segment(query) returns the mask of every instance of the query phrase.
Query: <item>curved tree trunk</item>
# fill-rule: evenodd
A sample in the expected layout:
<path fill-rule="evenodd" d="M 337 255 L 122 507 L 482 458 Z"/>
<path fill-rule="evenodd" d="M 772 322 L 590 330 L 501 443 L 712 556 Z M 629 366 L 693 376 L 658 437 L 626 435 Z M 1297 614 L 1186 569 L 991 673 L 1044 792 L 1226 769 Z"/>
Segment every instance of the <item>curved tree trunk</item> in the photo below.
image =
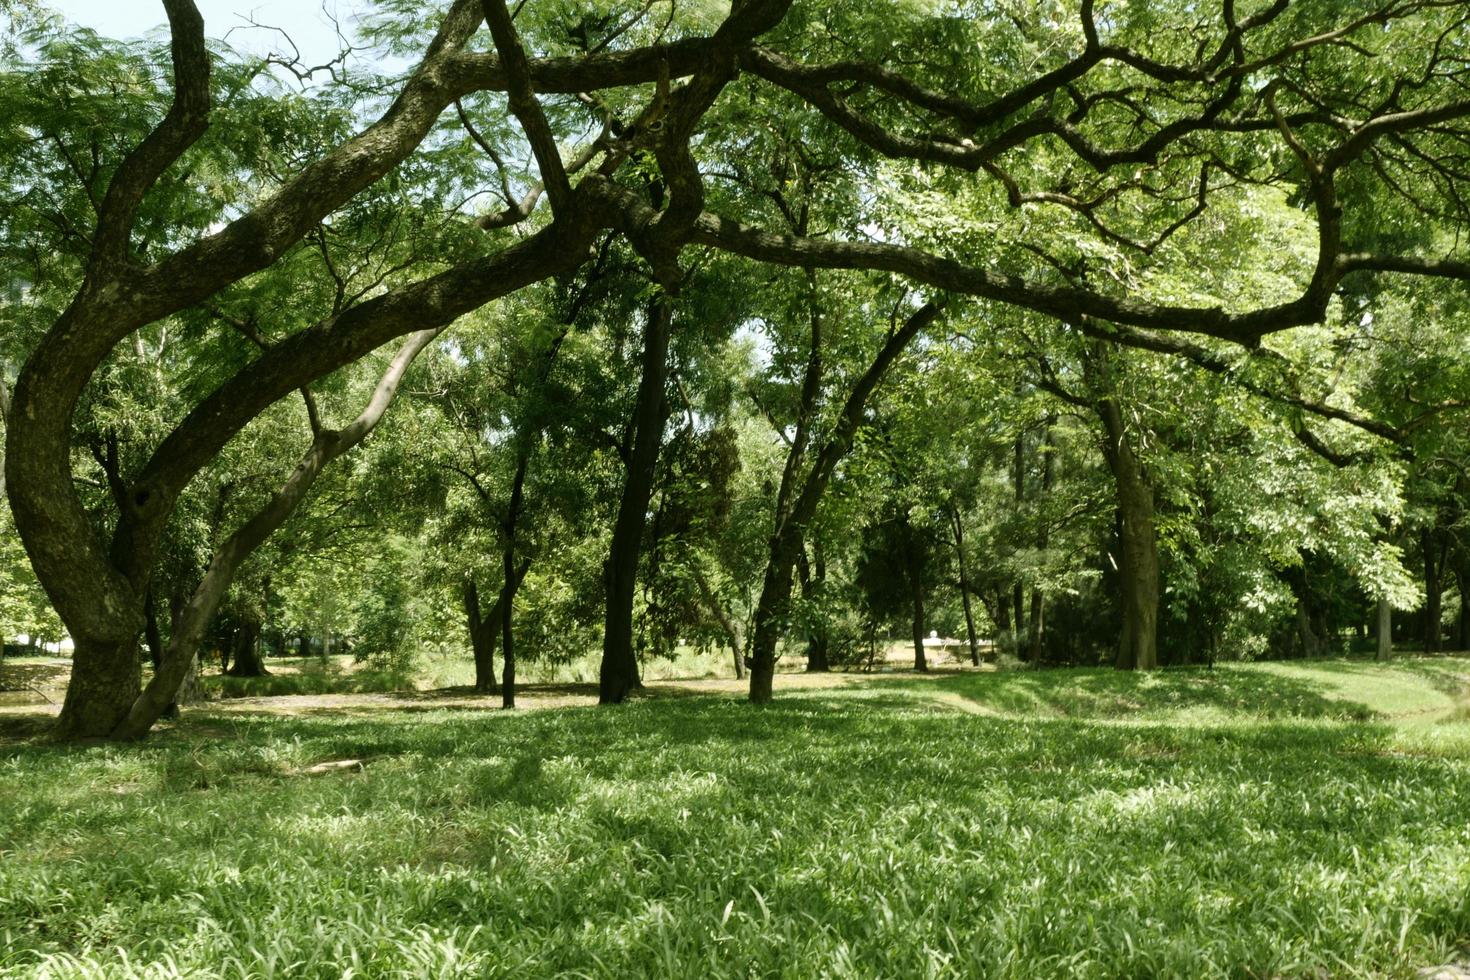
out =
<path fill-rule="evenodd" d="M 771 700 L 778 642 L 788 617 L 795 567 L 804 546 L 804 537 L 838 462 L 846 456 L 864 419 L 867 401 L 909 342 L 938 317 L 944 304 L 931 301 L 913 313 L 893 332 L 866 371 L 853 385 L 831 434 L 798 490 L 796 444 L 787 458 L 760 596 L 755 610 L 750 665 L 750 702 L 764 704 Z M 806 389 L 816 385 L 810 366 L 802 399 L 807 399 Z M 812 360 L 820 364 L 819 352 L 814 350 Z"/>
<path fill-rule="evenodd" d="M 314 424 L 313 441 L 294 470 L 273 497 L 218 547 L 203 578 L 175 620 L 164 659 L 145 689 L 117 719 L 108 735 L 120 739 L 138 738 L 145 734 L 172 701 L 195 662 L 206 628 L 229 590 L 239 566 L 298 508 L 324 467 L 367 437 L 381 420 L 396 395 L 400 381 L 415 358 L 443 329 L 433 328 L 413 333 L 399 348 L 359 416 L 341 431 L 327 431 L 316 425 L 315 407 L 308 396 L 308 405 Z M 255 652 L 255 640 L 261 625 L 255 622 L 249 630 L 249 644 L 236 644 L 233 676 L 258 676 L 248 671 L 265 672 Z M 254 663 L 241 663 L 241 651 L 247 648 Z M 325 658 L 330 641 L 330 631 L 322 643 Z"/>
<path fill-rule="evenodd" d="M 732 652 L 734 672 L 737 680 L 745 680 L 744 642 L 739 624 L 731 617 L 713 590 L 706 576 L 696 560 L 691 566 L 693 575 L 703 600 L 720 625 Z"/>

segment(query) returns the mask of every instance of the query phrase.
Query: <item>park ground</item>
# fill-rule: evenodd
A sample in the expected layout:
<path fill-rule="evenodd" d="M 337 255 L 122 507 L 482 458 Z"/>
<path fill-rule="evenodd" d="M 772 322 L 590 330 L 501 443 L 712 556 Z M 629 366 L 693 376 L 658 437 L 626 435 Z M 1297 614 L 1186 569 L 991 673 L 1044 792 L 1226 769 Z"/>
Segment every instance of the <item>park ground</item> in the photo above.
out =
<path fill-rule="evenodd" d="M 598 709 L 576 678 L 546 676 L 519 697 L 528 710 L 504 712 L 463 690 L 393 691 L 387 679 L 340 665 L 274 664 L 275 677 L 231 684 L 223 697 L 134 746 L 56 746 L 38 735 L 65 666 L 49 660 L 5 664 L 7 683 L 26 682 L 0 706 L 0 974 L 86 977 L 247 976 L 937 976 L 1460 976 L 1470 938 L 1470 658 L 1447 656 L 1248 664 L 1137 674 L 1100 670 L 949 670 L 778 677 L 776 704 L 752 709 L 729 679 L 651 677 L 648 696 L 618 709 Z"/>

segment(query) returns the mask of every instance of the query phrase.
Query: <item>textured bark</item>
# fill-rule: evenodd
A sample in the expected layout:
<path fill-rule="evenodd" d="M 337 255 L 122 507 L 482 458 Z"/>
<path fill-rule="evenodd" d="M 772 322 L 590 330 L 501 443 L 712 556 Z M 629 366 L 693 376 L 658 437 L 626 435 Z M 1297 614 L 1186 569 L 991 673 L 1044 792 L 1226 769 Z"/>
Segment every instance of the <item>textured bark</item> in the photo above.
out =
<path fill-rule="evenodd" d="M 1119 519 L 1120 554 L 1117 565 L 1122 622 L 1116 665 L 1121 669 L 1152 669 L 1157 667 L 1157 628 L 1159 597 L 1159 568 L 1153 492 L 1142 463 L 1134 452 L 1117 398 L 1109 393 L 1096 401 L 1095 408 L 1104 428 L 1103 452 L 1114 478 Z M 1105 391 L 1111 388 L 1112 382 L 1107 349 L 1095 345 L 1091 365 L 1097 384 Z"/>
<path fill-rule="evenodd" d="M 136 699 L 141 687 L 139 652 L 136 640 L 130 639 L 119 645 L 97 643 L 84 638 L 78 639 L 72 657 L 72 674 L 57 724 L 57 733 L 61 738 L 74 739 L 106 738 L 111 735 L 120 717 L 124 716 Z"/>
<path fill-rule="evenodd" d="M 603 704 L 620 703 L 642 685 L 633 648 L 633 609 L 639 560 L 667 412 L 665 386 L 672 317 L 671 301 L 666 298 L 652 304 L 647 319 L 641 368 L 642 372 L 634 412 L 633 445 L 628 458 L 624 488 L 614 526 L 609 556 L 603 568 L 606 589 L 604 643 L 599 682 L 599 701 Z"/>
<path fill-rule="evenodd" d="M 1393 653 L 1392 620 L 1392 605 L 1386 598 L 1380 598 L 1376 605 L 1376 660 L 1381 661 L 1391 660 Z"/>

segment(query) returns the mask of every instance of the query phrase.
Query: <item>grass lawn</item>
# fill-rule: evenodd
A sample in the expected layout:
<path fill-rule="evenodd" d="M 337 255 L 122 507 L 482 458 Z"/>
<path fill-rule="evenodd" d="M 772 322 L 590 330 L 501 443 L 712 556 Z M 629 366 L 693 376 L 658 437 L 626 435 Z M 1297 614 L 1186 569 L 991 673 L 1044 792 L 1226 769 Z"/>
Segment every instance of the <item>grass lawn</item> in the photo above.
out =
<path fill-rule="evenodd" d="M 1380 666 L 1352 661 L 1250 665 L 1138 675 L 1108 671 L 958 672 L 927 679 L 893 676 L 779 693 L 777 704 L 755 710 L 726 692 L 650 699 L 615 709 L 573 707 L 517 713 L 466 709 L 275 715 L 201 711 L 136 747 L 65 748 L 15 740 L 0 744 L 0 972 L 62 976 L 553 976 L 1180 976 L 1414 976 L 1419 968 L 1460 960 L 1470 935 L 1470 660 L 1438 657 Z M 364 769 L 303 774 L 315 762 L 366 759 Z"/>

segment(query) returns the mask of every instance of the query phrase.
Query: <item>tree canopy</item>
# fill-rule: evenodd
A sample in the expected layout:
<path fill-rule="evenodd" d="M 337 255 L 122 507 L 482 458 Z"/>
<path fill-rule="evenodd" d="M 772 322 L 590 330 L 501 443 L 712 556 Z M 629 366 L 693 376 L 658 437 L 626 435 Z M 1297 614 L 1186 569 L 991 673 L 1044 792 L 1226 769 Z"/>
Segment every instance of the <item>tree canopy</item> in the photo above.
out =
<path fill-rule="evenodd" d="M 214 628 L 290 631 L 390 658 L 463 627 L 481 685 L 514 702 L 516 657 L 578 658 L 601 642 L 601 699 L 618 703 L 639 685 L 639 662 L 693 640 L 728 644 L 756 702 L 771 699 L 777 661 L 800 647 L 812 669 L 858 660 L 898 621 L 924 668 L 926 627 L 1037 662 L 1115 662 L 1121 667 L 1321 649 L 1409 609 L 1426 647 L 1442 643 L 1450 578 L 1458 579 L 1459 638 L 1470 641 L 1470 548 L 1464 545 L 1466 454 L 1470 8 L 1450 0 L 999 3 L 604 0 L 592 4 L 377 0 L 359 24 L 359 49 L 323 66 L 232 50 L 187 0 L 165 0 L 167 41 L 120 42 L 72 27 L 32 3 L 11 4 L 0 66 L 0 386 L 10 524 L 0 522 L 0 551 L 22 544 L 33 574 L 9 561 L 0 581 L 0 631 L 38 633 L 53 612 L 77 646 L 60 730 L 71 736 L 140 737 L 176 699 Z M 155 654 L 145 687 L 139 637 Z"/>

